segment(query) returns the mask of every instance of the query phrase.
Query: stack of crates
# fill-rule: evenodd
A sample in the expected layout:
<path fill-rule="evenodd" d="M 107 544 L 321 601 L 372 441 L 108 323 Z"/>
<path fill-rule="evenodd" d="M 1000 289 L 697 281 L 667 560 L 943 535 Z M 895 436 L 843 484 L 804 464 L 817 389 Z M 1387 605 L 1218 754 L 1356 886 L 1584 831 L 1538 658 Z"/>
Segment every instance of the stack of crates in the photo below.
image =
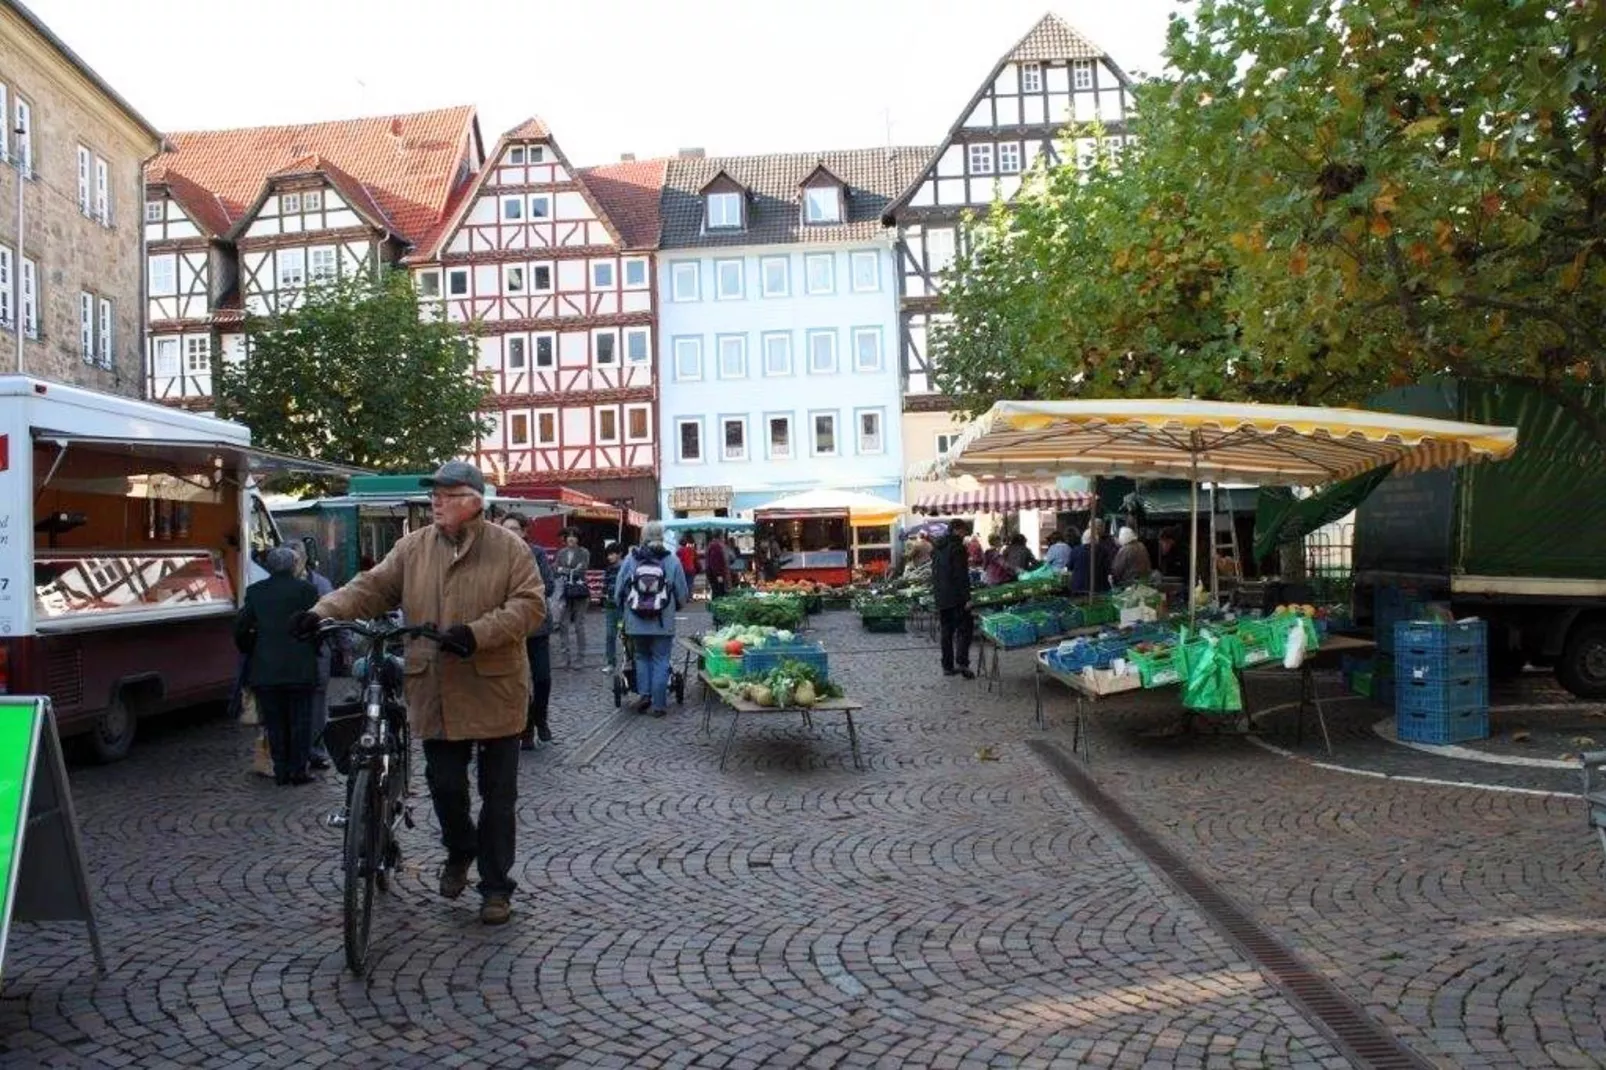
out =
<path fill-rule="evenodd" d="M 1440 744 L 1487 738 L 1489 731 L 1487 631 L 1484 621 L 1445 622 L 1401 621 L 1394 624 L 1393 633 L 1397 735 L 1401 740 Z"/>
<path fill-rule="evenodd" d="M 1395 625 L 1402 621 L 1410 621 L 1421 617 L 1425 611 L 1425 602 L 1418 590 L 1409 588 L 1380 585 L 1374 589 L 1373 616 L 1374 637 L 1379 651 L 1392 654 Z"/>

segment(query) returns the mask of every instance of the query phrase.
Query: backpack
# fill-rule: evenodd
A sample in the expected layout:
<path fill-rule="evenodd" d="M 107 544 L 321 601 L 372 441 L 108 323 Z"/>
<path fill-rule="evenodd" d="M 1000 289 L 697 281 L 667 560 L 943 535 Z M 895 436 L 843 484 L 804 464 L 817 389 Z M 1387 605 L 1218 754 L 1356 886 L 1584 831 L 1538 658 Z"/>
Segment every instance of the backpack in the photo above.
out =
<path fill-rule="evenodd" d="M 660 559 L 637 555 L 630 587 L 626 594 L 625 605 L 635 615 L 645 618 L 659 618 L 668 607 L 672 595 L 666 572 Z"/>

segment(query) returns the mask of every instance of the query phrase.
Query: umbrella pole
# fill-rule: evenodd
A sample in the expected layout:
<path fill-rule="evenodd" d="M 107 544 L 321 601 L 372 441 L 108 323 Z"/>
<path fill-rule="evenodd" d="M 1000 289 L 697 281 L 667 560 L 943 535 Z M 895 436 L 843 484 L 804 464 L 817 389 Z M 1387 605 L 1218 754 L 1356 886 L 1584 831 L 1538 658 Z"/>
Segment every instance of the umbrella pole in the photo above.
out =
<path fill-rule="evenodd" d="M 1196 608 L 1194 594 L 1197 585 L 1198 573 L 1197 546 L 1198 476 L 1198 458 L 1196 452 L 1190 452 L 1191 469 L 1190 476 L 1190 503 L 1189 578 L 1186 596 L 1189 609 L 1189 618 L 1190 628 L 1195 622 Z"/>
<path fill-rule="evenodd" d="M 1216 526 L 1217 520 L 1217 483 L 1213 481 L 1209 497 L 1209 538 L 1211 593 L 1213 604 L 1219 606 L 1219 564 L 1215 540 L 1217 536 Z"/>

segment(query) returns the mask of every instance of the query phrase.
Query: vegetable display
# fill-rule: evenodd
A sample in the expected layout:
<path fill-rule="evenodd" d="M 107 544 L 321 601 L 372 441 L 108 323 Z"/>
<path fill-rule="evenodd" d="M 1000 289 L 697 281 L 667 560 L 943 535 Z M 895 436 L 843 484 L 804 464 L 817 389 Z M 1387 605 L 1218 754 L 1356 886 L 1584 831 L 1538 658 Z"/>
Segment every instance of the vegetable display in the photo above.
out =
<path fill-rule="evenodd" d="M 729 697 L 751 702 L 765 708 L 812 707 L 822 700 L 843 697 L 843 691 L 839 686 L 824 679 L 816 668 L 805 663 L 787 659 L 763 676 L 740 681 L 727 679 L 711 681 L 714 686 Z"/>

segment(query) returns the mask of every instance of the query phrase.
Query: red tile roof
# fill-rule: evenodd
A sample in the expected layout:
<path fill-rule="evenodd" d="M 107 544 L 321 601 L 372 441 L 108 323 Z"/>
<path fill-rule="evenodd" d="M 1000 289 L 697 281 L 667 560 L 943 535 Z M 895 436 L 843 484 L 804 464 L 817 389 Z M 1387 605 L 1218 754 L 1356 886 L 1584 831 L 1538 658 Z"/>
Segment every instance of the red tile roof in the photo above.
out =
<path fill-rule="evenodd" d="M 542 139 L 550 138 L 550 130 L 544 120 L 537 116 L 532 116 L 502 136 L 502 140 L 507 141 Z"/>
<path fill-rule="evenodd" d="M 417 113 L 295 125 L 169 134 L 172 150 L 157 157 L 147 166 L 147 176 L 178 174 L 217 196 L 229 224 L 236 224 L 260 197 L 266 178 L 311 157 L 320 157 L 366 190 L 400 236 L 416 245 L 436 229 L 446 211 L 465 146 L 476 119 L 471 105 Z"/>
<path fill-rule="evenodd" d="M 202 188 L 179 173 L 162 169 L 149 174 L 148 179 L 151 184 L 161 183 L 166 185 L 169 195 L 176 201 L 190 219 L 209 237 L 221 237 L 230 230 L 232 222 L 225 207 L 216 195 Z"/>
<path fill-rule="evenodd" d="M 667 171 L 667 159 L 625 162 L 579 169 L 580 178 L 599 203 L 619 232 L 628 249 L 653 249 L 658 247 L 661 227 L 660 198 Z"/>

